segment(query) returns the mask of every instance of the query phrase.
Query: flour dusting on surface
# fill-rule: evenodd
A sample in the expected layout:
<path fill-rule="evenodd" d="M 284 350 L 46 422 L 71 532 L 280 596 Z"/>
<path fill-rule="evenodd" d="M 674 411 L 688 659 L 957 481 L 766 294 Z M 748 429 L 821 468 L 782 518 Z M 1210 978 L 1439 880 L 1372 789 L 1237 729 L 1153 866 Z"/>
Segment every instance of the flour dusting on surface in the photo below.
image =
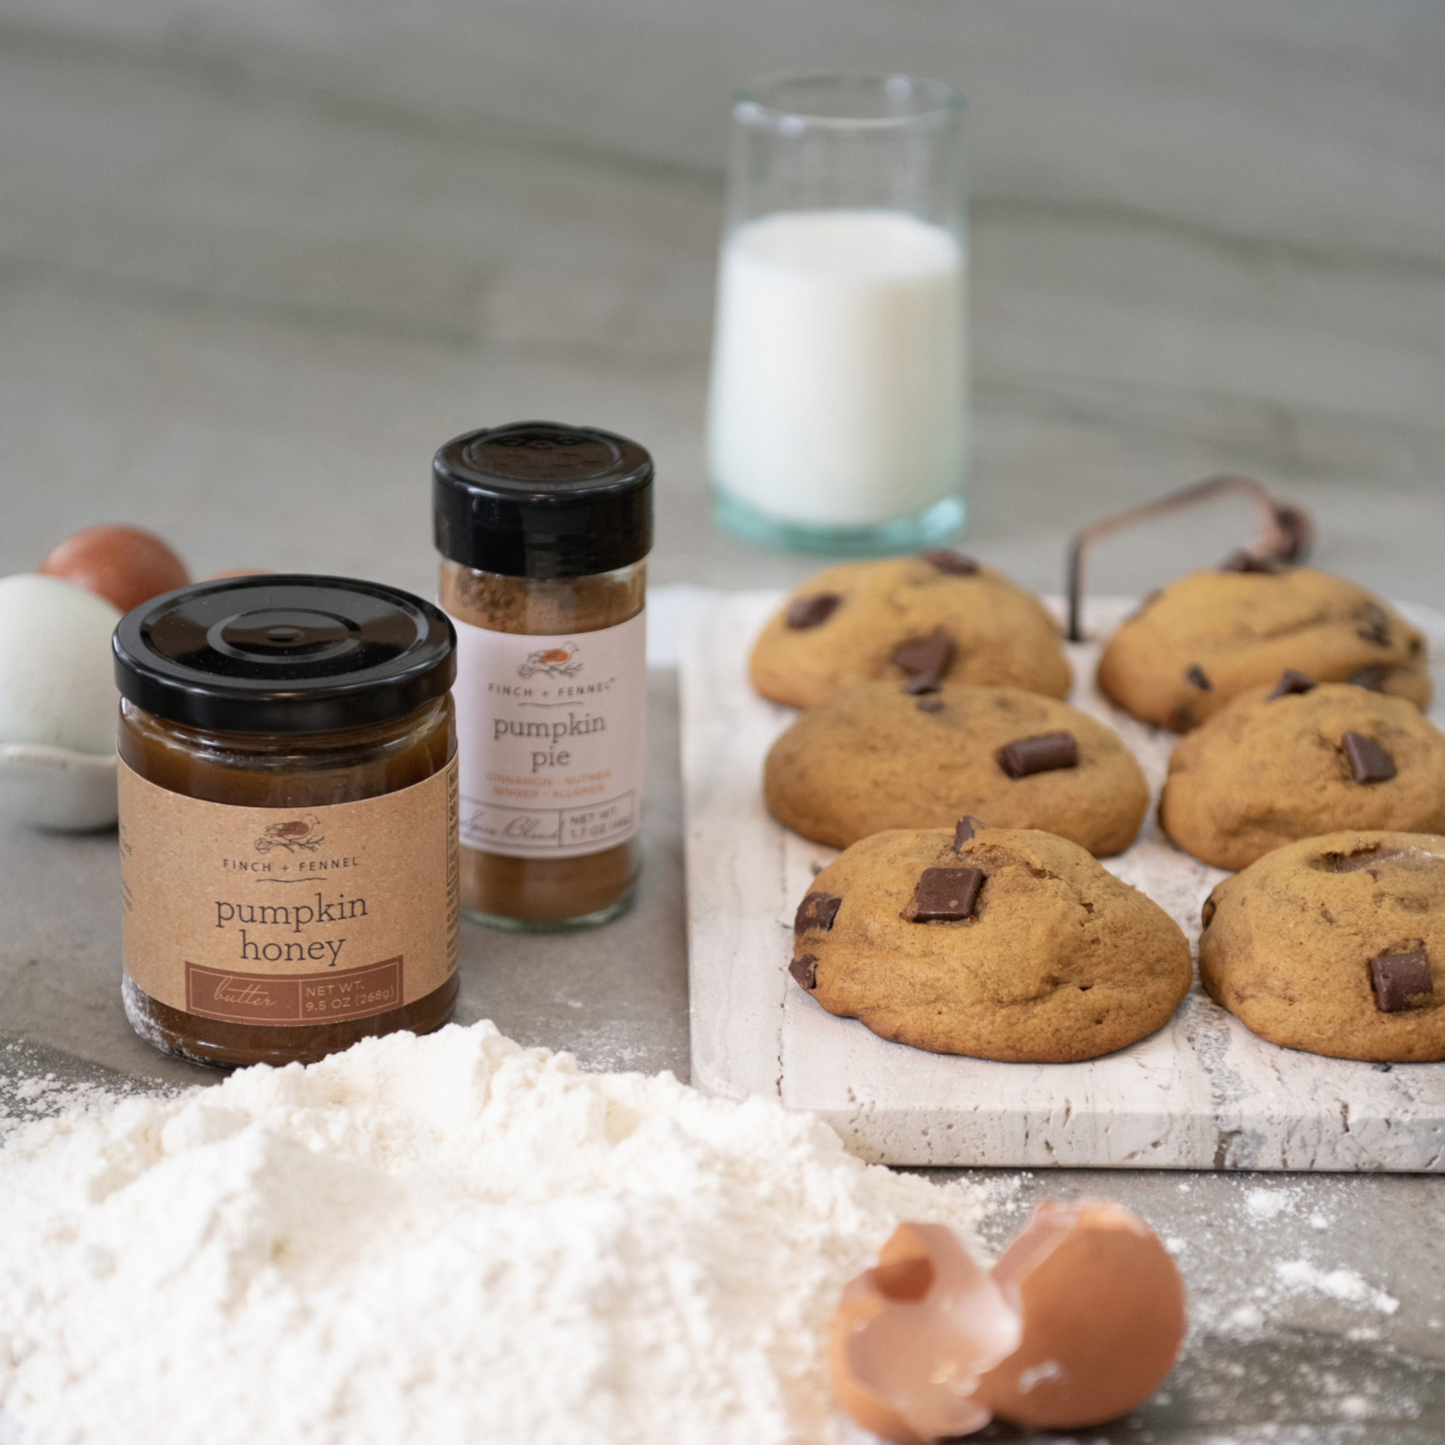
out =
<path fill-rule="evenodd" d="M 1273 1219 L 1291 1210 L 1294 1204 L 1292 1197 L 1286 1190 L 1277 1188 L 1253 1188 L 1245 1194 L 1245 1204 L 1250 1215 L 1257 1220 Z"/>
<path fill-rule="evenodd" d="M 1393 1314 L 1399 1309 L 1399 1299 L 1371 1287 L 1356 1271 L 1344 1268 L 1323 1269 L 1302 1259 L 1276 1263 L 1276 1275 L 1286 1287 L 1312 1290 L 1349 1304 L 1368 1307 L 1385 1314 Z"/>

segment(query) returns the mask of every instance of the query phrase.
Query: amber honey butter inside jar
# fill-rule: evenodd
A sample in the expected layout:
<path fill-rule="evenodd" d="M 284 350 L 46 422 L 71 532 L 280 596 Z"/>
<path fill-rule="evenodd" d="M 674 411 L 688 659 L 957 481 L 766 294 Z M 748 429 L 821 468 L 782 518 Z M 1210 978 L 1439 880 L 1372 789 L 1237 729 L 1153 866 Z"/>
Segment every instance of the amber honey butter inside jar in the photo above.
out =
<path fill-rule="evenodd" d="M 613 433 L 546 422 L 527 422 L 469 433 L 442 446 L 433 463 L 435 537 L 441 554 L 440 601 L 459 633 L 457 687 L 462 909 L 476 921 L 508 929 L 543 931 L 593 926 L 620 915 L 633 899 L 640 868 L 641 795 L 645 755 L 645 562 L 652 536 L 652 461 L 645 448 Z"/>
<path fill-rule="evenodd" d="M 439 609 L 398 589 L 350 579 L 270 575 L 200 584 L 151 600 L 122 619 L 114 635 L 115 673 L 122 696 L 119 738 L 125 1008 L 138 1033 L 164 1050 L 212 1064 L 311 1062 L 369 1035 L 436 1029 L 455 1008 L 459 917 L 455 722 L 449 690 L 455 671 L 455 634 Z"/>

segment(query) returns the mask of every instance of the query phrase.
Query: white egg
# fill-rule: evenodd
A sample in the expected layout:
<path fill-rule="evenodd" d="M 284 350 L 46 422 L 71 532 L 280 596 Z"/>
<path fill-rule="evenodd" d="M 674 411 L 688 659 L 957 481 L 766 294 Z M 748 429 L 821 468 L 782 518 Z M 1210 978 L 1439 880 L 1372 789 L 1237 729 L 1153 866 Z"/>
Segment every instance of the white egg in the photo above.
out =
<path fill-rule="evenodd" d="M 112 673 L 111 634 L 121 614 L 111 603 L 71 583 L 41 575 L 21 574 L 0 578 L 0 744 L 42 744 L 97 755 L 111 755 L 115 749 L 118 697 Z"/>

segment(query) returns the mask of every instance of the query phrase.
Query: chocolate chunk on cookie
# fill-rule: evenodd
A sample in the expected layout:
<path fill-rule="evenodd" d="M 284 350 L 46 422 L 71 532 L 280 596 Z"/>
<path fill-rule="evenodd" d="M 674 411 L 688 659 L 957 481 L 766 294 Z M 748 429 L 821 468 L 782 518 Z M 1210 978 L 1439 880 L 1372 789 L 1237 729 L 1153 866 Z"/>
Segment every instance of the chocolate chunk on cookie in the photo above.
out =
<path fill-rule="evenodd" d="M 1342 829 L 1445 832 L 1445 736 L 1408 700 L 1340 683 L 1324 683 L 1282 692 L 1283 681 L 1270 691 L 1259 688 L 1243 694 L 1175 745 L 1160 803 L 1160 819 L 1165 832 L 1179 847 L 1213 866 L 1239 870 L 1277 846 Z"/>
<path fill-rule="evenodd" d="M 794 925 L 795 934 L 818 930 L 826 931 L 831 929 L 842 901 L 841 898 L 819 891 L 814 891 L 805 896 L 796 910 Z"/>
<path fill-rule="evenodd" d="M 1276 575 L 1282 570 L 1280 564 L 1273 558 L 1259 556 L 1245 549 L 1237 549 L 1220 564 L 1220 571 L 1230 573 L 1246 573 Z"/>
<path fill-rule="evenodd" d="M 1279 680 L 1268 694 L 1266 700 L 1271 701 L 1283 697 L 1308 693 L 1318 685 L 1316 681 L 1295 669 L 1286 668 Z"/>
<path fill-rule="evenodd" d="M 1351 675 L 1348 680 L 1351 684 L 1378 692 L 1383 692 L 1391 675 L 1391 669 L 1382 665 L 1372 665 L 1360 669 Z"/>
<path fill-rule="evenodd" d="M 1342 738 L 1342 750 L 1348 762 L 1352 778 L 1357 783 L 1373 783 L 1391 780 L 1397 775 L 1393 758 L 1378 739 L 1356 731 L 1346 731 Z"/>
<path fill-rule="evenodd" d="M 1391 616 L 1380 606 L 1367 602 L 1359 610 L 1360 625 L 1356 630 L 1356 634 L 1360 639 L 1382 648 L 1390 647 L 1391 629 Z"/>
<path fill-rule="evenodd" d="M 1000 574 L 954 552 L 931 552 L 919 557 L 851 563 L 825 569 L 802 585 L 767 623 L 754 648 L 750 665 L 752 684 L 763 697 L 797 707 L 809 706 L 840 686 L 876 679 L 917 680 L 918 693 L 939 681 L 1018 687 L 1056 697 L 1067 695 L 1071 681 L 1056 625 L 1038 599 Z M 940 635 L 952 646 L 937 668 L 921 665 L 907 647 Z"/>
<path fill-rule="evenodd" d="M 1111 876 L 1082 849 L 1054 835 L 980 826 L 957 846 L 953 829 L 879 832 L 853 845 L 819 875 L 819 885 L 849 901 L 830 932 L 799 945 L 789 970 L 830 1014 L 857 1018 L 882 1038 L 932 1051 L 1019 1062 L 1068 1062 L 1097 1057 L 1136 1042 L 1164 1025 L 1187 993 L 1192 972 L 1188 945 L 1178 927 L 1147 897 Z"/>
<path fill-rule="evenodd" d="M 842 599 L 835 593 L 816 593 L 797 598 L 789 606 L 785 615 L 785 624 L 789 629 L 802 630 L 821 626 L 835 611 Z"/>
<path fill-rule="evenodd" d="M 1049 733 L 1013 740 L 998 750 L 999 764 L 1010 778 L 1018 779 L 1038 773 L 1077 767 L 1079 759 L 1077 741 L 1071 732 L 1056 731 Z"/>
<path fill-rule="evenodd" d="M 955 576 L 975 576 L 981 571 L 979 562 L 963 554 L 947 549 L 922 552 L 919 558 L 940 572 Z"/>
<path fill-rule="evenodd" d="M 1378 1010 L 1382 1012 L 1396 1012 L 1411 1006 L 1421 1006 L 1433 996 L 1433 978 L 1423 941 L 1419 946 L 1404 952 L 1378 954 L 1368 961 Z"/>
<path fill-rule="evenodd" d="M 811 991 L 816 985 L 816 971 L 817 957 L 811 953 L 804 953 L 794 958 L 789 965 L 789 972 L 802 989 Z"/>
<path fill-rule="evenodd" d="M 1390 1063 L 1445 1060 L 1445 1001 L 1435 979 L 1445 961 L 1445 838 L 1431 834 L 1355 830 L 1304 839 L 1271 852 L 1213 890 L 1214 916 L 1200 938 L 1200 975 L 1209 994 L 1259 1036 L 1282 1046 L 1335 1057 Z"/>
<path fill-rule="evenodd" d="M 1191 573 L 1171 584 L 1149 608 L 1120 625 L 1104 649 L 1098 668 L 1098 685 L 1110 699 L 1140 719 L 1176 731 L 1185 731 L 1206 721 L 1244 691 L 1276 683 L 1287 668 L 1321 682 L 1347 682 L 1370 668 L 1381 690 L 1404 697 L 1424 708 L 1432 695 L 1422 635 L 1373 594 L 1341 578 L 1309 568 L 1287 568 L 1275 573 L 1213 570 Z M 1208 682 L 1201 687 L 1194 669 Z"/>
<path fill-rule="evenodd" d="M 894 648 L 889 661 L 909 677 L 904 690 L 911 695 L 937 691 L 943 678 L 951 667 L 956 651 L 954 640 L 943 630 L 939 629 L 924 637 L 908 639 Z"/>
<path fill-rule="evenodd" d="M 1367 871 L 1373 873 L 1383 864 L 1405 856 L 1400 850 L 1379 846 L 1362 847 L 1356 851 L 1337 853 L 1327 853 L 1322 856 L 1320 865 L 1328 871 L 1341 872 Z"/>
<path fill-rule="evenodd" d="M 840 689 L 802 714 L 775 742 L 764 765 L 764 792 L 769 809 L 782 823 L 814 841 L 842 848 L 871 833 L 891 828 L 954 827 L 961 815 L 976 814 L 995 826 L 1034 827 L 1061 835 L 1102 856 L 1123 851 L 1135 837 L 1149 801 L 1140 766 L 1111 729 L 1066 704 L 1023 690 L 944 684 L 935 696 L 945 704 L 938 712 L 922 712 L 896 683 L 876 682 Z"/>
<path fill-rule="evenodd" d="M 923 870 L 914 891 L 914 895 L 903 916 L 910 921 L 920 923 L 968 921 L 971 917 L 984 880 L 984 873 L 978 868 L 956 868 L 930 867 Z"/>

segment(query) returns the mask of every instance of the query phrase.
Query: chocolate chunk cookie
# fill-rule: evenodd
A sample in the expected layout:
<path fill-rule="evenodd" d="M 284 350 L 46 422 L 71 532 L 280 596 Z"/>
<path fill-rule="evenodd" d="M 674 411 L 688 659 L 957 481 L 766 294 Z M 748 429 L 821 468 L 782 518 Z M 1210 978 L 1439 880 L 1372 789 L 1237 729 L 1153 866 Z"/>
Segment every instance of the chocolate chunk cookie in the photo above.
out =
<path fill-rule="evenodd" d="M 1422 634 L 1372 593 L 1341 578 L 1309 568 L 1257 571 L 1213 570 L 1190 573 L 1159 592 L 1114 633 L 1100 659 L 1097 682 L 1107 697 L 1140 719 L 1180 733 L 1194 728 L 1248 688 L 1273 685 L 1287 668 L 1321 682 L 1347 682 L 1407 698 L 1423 709 L 1432 694 Z"/>
<path fill-rule="evenodd" d="M 1209 994 L 1259 1036 L 1278 1045 L 1334 1057 L 1382 1062 L 1419 1062 L 1445 1059 L 1445 837 L 1422 834 L 1354 830 L 1305 839 L 1273 851 L 1214 889 L 1204 907 L 1200 951 L 1201 976 Z"/>
<path fill-rule="evenodd" d="M 911 558 L 853 563 L 825 569 L 798 588 L 764 628 L 750 659 L 752 683 L 763 697 L 797 707 L 810 706 L 840 686 L 876 679 L 910 680 L 919 691 L 940 680 L 1014 686 L 1056 697 L 1066 696 L 1072 681 L 1056 626 L 1038 599 L 999 573 L 946 550 Z"/>
<path fill-rule="evenodd" d="M 885 829 L 944 827 L 964 813 L 976 814 L 995 826 L 1039 829 L 1065 837 L 1100 856 L 1120 853 L 1132 842 L 1148 807 L 1148 788 L 1138 763 L 1111 729 L 1064 703 L 1020 689 L 946 684 L 919 696 L 895 682 L 870 682 L 839 689 L 803 713 L 775 742 L 764 765 L 764 793 L 769 810 L 785 825 L 814 841 L 841 848 Z"/>
<path fill-rule="evenodd" d="M 1083 849 L 1059 837 L 1035 831 L 993 828 L 968 819 L 956 829 L 887 831 L 857 842 L 819 874 L 798 912 L 791 975 L 831 1014 L 858 1018 L 879 1037 L 928 1050 L 1012 1062 L 1073 1062 L 1123 1048 L 1164 1026 L 1187 992 L 1192 974 L 1189 946 L 1176 924 L 1148 897 L 1110 875 Z"/>
<path fill-rule="evenodd" d="M 1295 671 L 1270 688 L 1244 692 L 1175 746 L 1160 804 L 1160 819 L 1166 833 L 1179 847 L 1217 868 L 1240 869 L 1291 841 L 1349 828 L 1445 833 L 1445 737 L 1408 700 L 1341 683 L 1316 684 Z"/>

